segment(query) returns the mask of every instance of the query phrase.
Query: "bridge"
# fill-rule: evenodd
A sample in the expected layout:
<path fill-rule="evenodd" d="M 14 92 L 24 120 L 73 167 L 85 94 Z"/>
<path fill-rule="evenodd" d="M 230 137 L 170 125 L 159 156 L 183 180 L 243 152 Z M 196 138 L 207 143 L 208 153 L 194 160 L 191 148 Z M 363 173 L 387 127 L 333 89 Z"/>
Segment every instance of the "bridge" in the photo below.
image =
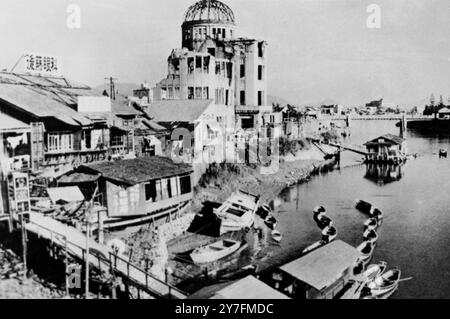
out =
<path fill-rule="evenodd" d="M 92 268 L 96 268 L 102 272 L 109 272 L 120 276 L 133 286 L 154 298 L 183 299 L 187 297 L 185 293 L 157 278 L 127 260 L 122 256 L 115 254 L 106 246 L 98 243 L 92 240 L 88 240 L 82 232 L 72 227 L 67 226 L 52 218 L 44 216 L 38 213 L 30 213 L 29 218 L 24 225 L 25 230 L 35 234 L 39 238 L 47 239 L 52 244 L 60 248 L 68 255 L 81 262 L 87 260 Z M 85 247 L 88 241 L 88 249 Z"/>
<path fill-rule="evenodd" d="M 364 115 L 362 116 L 349 116 L 350 120 L 393 120 L 398 121 L 402 120 L 402 116 L 400 115 L 377 115 Z M 408 121 L 415 121 L 419 120 L 424 121 L 430 121 L 434 119 L 434 117 L 432 116 L 424 116 L 420 115 L 422 116 L 407 116 L 406 119 Z M 339 121 L 343 121 L 347 120 L 347 116 L 329 116 L 331 117 L 326 117 L 320 119 L 322 120 Z"/>

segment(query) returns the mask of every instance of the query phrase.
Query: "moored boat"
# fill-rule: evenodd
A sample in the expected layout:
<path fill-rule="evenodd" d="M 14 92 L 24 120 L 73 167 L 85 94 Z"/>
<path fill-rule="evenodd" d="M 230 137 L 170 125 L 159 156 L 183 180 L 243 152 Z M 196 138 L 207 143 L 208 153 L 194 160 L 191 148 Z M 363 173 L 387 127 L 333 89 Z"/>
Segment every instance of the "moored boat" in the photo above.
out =
<path fill-rule="evenodd" d="M 376 218 L 368 218 L 364 224 L 364 231 L 371 229 L 376 230 L 380 225 L 380 220 L 379 220 Z"/>
<path fill-rule="evenodd" d="M 401 277 L 401 272 L 399 268 L 394 268 L 378 276 L 373 280 L 368 283 L 367 286 L 371 291 L 372 296 L 377 297 L 390 293 L 392 294 L 398 287 L 399 282 Z"/>
<path fill-rule="evenodd" d="M 324 240 L 320 240 L 318 241 L 317 241 L 307 247 L 302 251 L 302 255 L 304 255 L 317 249 L 327 244 L 327 242 L 322 241 Z"/>
<path fill-rule="evenodd" d="M 281 242 L 282 238 L 282 234 L 277 230 L 273 230 L 271 233 L 272 238 L 277 242 Z"/>
<path fill-rule="evenodd" d="M 371 204 L 363 200 L 358 200 L 355 206 L 357 209 L 366 214 L 370 214 L 370 209 L 371 211 L 372 206 Z"/>
<path fill-rule="evenodd" d="M 272 211 L 269 205 L 267 204 L 263 204 L 265 205 L 260 206 L 257 211 L 256 214 L 262 218 L 265 219 L 266 217 L 272 213 Z"/>
<path fill-rule="evenodd" d="M 251 194 L 239 191 L 234 193 L 218 208 L 214 210 L 215 214 L 221 219 L 220 234 L 232 231 L 237 231 L 244 228 L 250 228 L 253 224 L 256 211 L 258 207 L 259 197 Z"/>
<path fill-rule="evenodd" d="M 337 237 L 337 233 L 338 233 L 336 228 L 332 226 L 328 226 L 322 230 L 322 241 L 328 243 L 332 241 Z"/>
<path fill-rule="evenodd" d="M 319 228 L 323 230 L 324 229 L 328 227 L 332 226 L 333 222 L 328 216 L 324 215 L 319 215 L 320 217 L 320 219 L 316 222 Z"/>
<path fill-rule="evenodd" d="M 367 229 L 363 234 L 363 240 L 369 242 L 370 242 L 375 245 L 377 241 L 378 237 L 378 236 L 375 230 L 371 229 Z"/>
<path fill-rule="evenodd" d="M 360 274 L 355 276 L 355 280 L 366 283 L 373 280 L 377 277 L 381 275 L 385 272 L 387 267 L 387 263 L 383 261 L 381 261 L 381 262 L 367 266 L 366 270 L 364 271 Z"/>
<path fill-rule="evenodd" d="M 364 242 L 360 244 L 357 248 L 361 253 L 362 255 L 360 258 L 360 262 L 362 263 L 364 267 L 369 263 L 372 257 L 374 249 L 374 245 L 370 242 L 364 241 Z"/>
<path fill-rule="evenodd" d="M 224 239 L 205 246 L 203 246 L 195 249 L 190 255 L 195 264 L 200 264 L 207 263 L 215 261 L 223 258 L 233 253 L 238 250 L 241 245 L 239 241 L 228 239 Z"/>
<path fill-rule="evenodd" d="M 447 150 L 445 149 L 440 149 L 439 152 L 439 157 L 442 158 L 447 158 Z"/>
<path fill-rule="evenodd" d="M 273 230 L 274 230 L 277 225 L 277 221 L 276 219 L 273 215 L 269 214 L 265 219 L 264 224 L 265 222 L 266 226 Z"/>

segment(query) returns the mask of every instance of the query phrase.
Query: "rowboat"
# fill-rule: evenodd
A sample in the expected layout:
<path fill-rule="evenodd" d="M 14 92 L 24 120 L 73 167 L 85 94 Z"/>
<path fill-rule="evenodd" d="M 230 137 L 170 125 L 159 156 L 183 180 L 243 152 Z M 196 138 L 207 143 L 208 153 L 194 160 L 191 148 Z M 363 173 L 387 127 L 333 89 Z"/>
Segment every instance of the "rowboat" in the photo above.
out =
<path fill-rule="evenodd" d="M 220 234 L 232 231 L 238 231 L 244 228 L 250 228 L 254 222 L 255 213 L 258 207 L 259 197 L 251 194 L 239 191 L 232 194 L 221 206 L 214 210 L 214 213 L 221 219 Z"/>
<path fill-rule="evenodd" d="M 320 217 L 320 219 L 316 222 L 319 228 L 323 230 L 324 229 L 330 226 L 332 226 L 333 223 L 331 219 L 328 217 L 324 215 L 319 215 Z"/>
<path fill-rule="evenodd" d="M 387 299 L 391 296 L 396 292 L 398 288 L 398 284 L 396 285 L 394 285 L 391 289 L 387 290 L 384 292 L 375 296 L 371 294 L 370 289 L 368 295 L 365 296 L 361 299 Z"/>
<path fill-rule="evenodd" d="M 371 242 L 374 246 L 376 244 L 378 237 L 378 236 L 375 230 L 371 229 L 367 229 L 363 234 L 363 240 L 367 242 Z"/>
<path fill-rule="evenodd" d="M 372 207 L 373 206 L 369 203 L 365 201 L 361 200 L 357 201 L 357 202 L 355 207 L 362 212 L 366 214 L 369 214 Z"/>
<path fill-rule="evenodd" d="M 364 224 L 364 231 L 368 230 L 366 229 L 371 229 L 375 230 L 380 226 L 381 222 L 379 219 L 375 218 L 368 218 Z"/>
<path fill-rule="evenodd" d="M 265 204 L 261 206 L 260 206 L 257 211 L 256 214 L 262 218 L 264 219 L 269 215 L 270 215 L 272 211 L 269 205 Z"/>
<path fill-rule="evenodd" d="M 194 263 L 198 264 L 209 263 L 223 258 L 233 253 L 239 249 L 241 243 L 237 241 L 229 239 L 224 239 L 208 245 L 197 248 L 190 254 L 190 256 L 194 262 Z"/>
<path fill-rule="evenodd" d="M 271 233 L 272 238 L 277 242 L 281 242 L 282 238 L 282 234 L 277 230 L 273 230 Z"/>
<path fill-rule="evenodd" d="M 322 241 L 326 242 L 328 243 L 332 241 L 337 237 L 337 233 L 338 233 L 335 227 L 331 226 L 328 226 L 322 230 Z"/>
<path fill-rule="evenodd" d="M 264 223 L 271 229 L 274 230 L 277 224 L 277 221 L 273 215 L 269 214 L 265 219 Z"/>
<path fill-rule="evenodd" d="M 371 260 L 374 249 L 374 245 L 370 242 L 364 241 L 364 242 L 360 244 L 357 248 L 361 253 L 362 255 L 359 260 L 363 265 L 363 266 L 367 265 L 370 260 Z"/>
<path fill-rule="evenodd" d="M 375 219 L 380 220 L 383 218 L 383 214 L 382 213 L 379 209 L 375 207 L 371 204 L 365 201 L 361 200 L 357 201 L 357 202 L 355 207 L 363 213 L 368 215 L 372 218 L 377 218 Z"/>
<path fill-rule="evenodd" d="M 356 280 L 362 282 L 366 283 L 372 281 L 377 277 L 383 274 L 385 271 L 387 267 L 387 263 L 383 261 L 381 261 L 381 262 L 367 266 L 366 270 L 360 274 L 356 276 L 355 277 Z"/>
<path fill-rule="evenodd" d="M 378 276 L 367 284 L 367 287 L 370 288 L 372 296 L 377 297 L 390 293 L 392 293 L 398 288 L 398 284 L 401 276 L 401 272 L 399 268 L 394 268 Z"/>

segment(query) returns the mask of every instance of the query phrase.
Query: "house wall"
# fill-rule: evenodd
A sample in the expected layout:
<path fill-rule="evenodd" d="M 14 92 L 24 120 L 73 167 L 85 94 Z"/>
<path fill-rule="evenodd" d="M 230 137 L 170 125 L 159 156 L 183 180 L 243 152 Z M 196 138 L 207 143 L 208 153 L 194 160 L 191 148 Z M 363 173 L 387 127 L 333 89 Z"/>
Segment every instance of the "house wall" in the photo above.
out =
<path fill-rule="evenodd" d="M 146 183 L 126 187 L 115 184 L 107 180 L 104 185 L 103 192 L 106 193 L 105 199 L 109 217 L 121 217 L 141 215 L 147 215 L 168 208 L 184 201 L 188 201 L 192 199 L 192 179 L 191 182 L 190 192 L 184 194 L 180 194 L 180 176 L 176 176 L 168 179 L 175 182 L 172 190 L 177 189 L 179 194 L 170 198 L 167 198 L 163 195 L 163 198 L 154 200 L 152 199 L 147 200 L 146 187 Z M 167 177 L 160 180 L 162 185 L 167 185 Z M 162 187 L 163 194 L 167 194 L 168 192 L 167 187 Z"/>

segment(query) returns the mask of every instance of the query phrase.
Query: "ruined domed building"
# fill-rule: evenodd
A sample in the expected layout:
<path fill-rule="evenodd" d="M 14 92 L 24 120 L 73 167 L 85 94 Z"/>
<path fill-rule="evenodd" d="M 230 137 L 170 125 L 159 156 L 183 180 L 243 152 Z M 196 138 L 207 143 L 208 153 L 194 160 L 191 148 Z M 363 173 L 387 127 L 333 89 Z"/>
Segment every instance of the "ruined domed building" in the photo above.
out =
<path fill-rule="evenodd" d="M 219 116 L 220 120 L 227 122 L 226 126 L 246 129 L 259 127 L 262 113 L 271 111 L 271 106 L 267 106 L 267 91 L 266 42 L 253 38 L 239 36 L 233 11 L 225 4 L 216 0 L 202 0 L 189 7 L 185 14 L 182 26 L 182 48 L 173 50 L 168 59 L 168 76 L 157 84 L 154 94 L 155 100 L 213 100 L 216 107 L 226 112 L 226 120 Z"/>

